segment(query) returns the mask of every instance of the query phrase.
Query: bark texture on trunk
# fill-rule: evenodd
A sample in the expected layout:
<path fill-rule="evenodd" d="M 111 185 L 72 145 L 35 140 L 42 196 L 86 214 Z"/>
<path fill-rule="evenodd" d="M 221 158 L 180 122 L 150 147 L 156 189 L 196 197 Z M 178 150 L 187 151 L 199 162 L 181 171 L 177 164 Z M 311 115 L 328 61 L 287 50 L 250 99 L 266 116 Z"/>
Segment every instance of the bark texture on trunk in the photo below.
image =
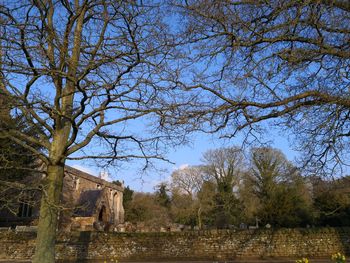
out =
<path fill-rule="evenodd" d="M 40 216 L 38 226 L 38 230 L 36 242 L 36 249 L 33 261 L 33 263 L 55 263 L 55 250 L 56 232 L 58 224 L 59 207 L 60 203 L 60 197 L 62 189 L 64 172 L 64 164 L 61 165 L 49 165 L 47 169 L 47 182 L 45 185 L 41 200 L 40 212 Z"/>

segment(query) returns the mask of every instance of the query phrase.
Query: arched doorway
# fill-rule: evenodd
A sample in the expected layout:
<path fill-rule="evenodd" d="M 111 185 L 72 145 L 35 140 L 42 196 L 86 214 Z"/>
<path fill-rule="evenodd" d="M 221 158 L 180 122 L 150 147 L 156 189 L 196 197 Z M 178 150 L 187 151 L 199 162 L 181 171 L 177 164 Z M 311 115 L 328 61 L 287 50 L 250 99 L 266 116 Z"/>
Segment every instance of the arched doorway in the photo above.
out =
<path fill-rule="evenodd" d="M 108 220 L 107 218 L 107 214 L 106 207 L 103 205 L 100 210 L 98 216 L 98 221 L 101 222 L 107 222 Z"/>

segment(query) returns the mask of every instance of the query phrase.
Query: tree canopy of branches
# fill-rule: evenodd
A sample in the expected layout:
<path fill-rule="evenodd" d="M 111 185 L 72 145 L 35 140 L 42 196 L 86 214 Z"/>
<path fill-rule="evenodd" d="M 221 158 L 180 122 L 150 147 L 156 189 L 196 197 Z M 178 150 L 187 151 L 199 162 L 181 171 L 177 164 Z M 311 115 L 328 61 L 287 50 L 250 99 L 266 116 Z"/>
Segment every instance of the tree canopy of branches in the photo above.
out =
<path fill-rule="evenodd" d="M 34 263 L 54 262 L 54 247 L 59 203 L 65 162 L 69 160 L 78 160 L 87 158 L 104 160 L 109 164 L 134 158 L 143 158 L 147 167 L 150 158 L 163 158 L 159 153 L 161 146 L 170 136 L 163 136 L 156 130 L 162 123 L 162 115 L 176 106 L 176 96 L 172 95 L 174 88 L 166 84 L 168 55 L 172 46 L 167 27 L 161 20 L 163 11 L 157 3 L 150 2 L 146 5 L 141 1 L 93 1 L 89 0 L 73 1 L 35 1 L 4 1 L 0 4 L 1 82 L 4 86 L 1 96 L 6 96 L 11 102 L 10 109 L 12 116 L 16 111 L 25 118 L 26 124 L 38 132 L 33 136 L 12 127 L 0 128 L 0 138 L 10 140 L 31 152 L 46 165 L 46 178 L 42 188 L 42 197 Z"/>
<path fill-rule="evenodd" d="M 304 160 L 314 168 L 334 168 L 339 167 L 346 162 L 349 151 L 349 111 L 350 107 L 349 94 L 350 77 L 349 72 L 350 46 L 350 5 L 348 1 L 309 0 L 305 1 L 284 0 L 264 1 L 173 1 L 176 10 L 180 12 L 184 27 L 182 34 L 192 50 L 188 55 L 190 60 L 187 65 L 191 64 L 185 77 L 179 76 L 177 84 L 187 89 L 202 93 L 202 103 L 192 113 L 195 121 L 194 126 L 198 129 L 198 123 L 203 123 L 201 129 L 207 132 L 221 132 L 222 136 L 231 138 L 243 130 L 248 134 L 256 136 L 261 130 L 260 123 L 267 120 L 295 132 L 301 150 L 305 152 Z"/>
<path fill-rule="evenodd" d="M 239 183 L 240 176 L 243 169 L 243 155 L 241 150 L 237 147 L 230 147 L 228 148 L 221 148 L 213 150 L 206 151 L 203 155 L 203 161 L 204 163 L 203 170 L 207 178 L 213 180 L 217 185 L 219 191 L 230 192 L 232 193 L 233 187 Z"/>
<path fill-rule="evenodd" d="M 183 192 L 189 196 L 191 198 L 195 196 L 199 191 L 203 183 L 204 177 L 202 169 L 204 167 L 198 166 L 186 166 L 188 167 L 181 168 L 174 171 L 171 176 L 171 185 L 172 189 L 178 189 L 178 191 Z"/>

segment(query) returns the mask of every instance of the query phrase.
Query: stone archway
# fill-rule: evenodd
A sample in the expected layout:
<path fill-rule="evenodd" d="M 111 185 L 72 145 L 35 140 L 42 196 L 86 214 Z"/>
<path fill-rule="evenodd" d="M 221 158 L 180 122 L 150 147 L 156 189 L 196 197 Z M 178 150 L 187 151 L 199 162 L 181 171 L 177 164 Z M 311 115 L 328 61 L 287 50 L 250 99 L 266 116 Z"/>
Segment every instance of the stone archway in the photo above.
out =
<path fill-rule="evenodd" d="M 98 217 L 98 222 L 102 222 L 107 223 L 108 221 L 107 211 L 105 205 L 102 205 L 102 206 L 99 212 Z"/>

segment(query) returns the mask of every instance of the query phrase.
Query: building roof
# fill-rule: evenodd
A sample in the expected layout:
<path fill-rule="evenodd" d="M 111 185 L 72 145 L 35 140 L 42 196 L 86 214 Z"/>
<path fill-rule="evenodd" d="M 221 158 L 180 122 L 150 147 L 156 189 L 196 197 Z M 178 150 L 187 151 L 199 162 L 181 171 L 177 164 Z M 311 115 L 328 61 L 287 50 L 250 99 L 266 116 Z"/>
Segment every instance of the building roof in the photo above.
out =
<path fill-rule="evenodd" d="M 124 192 L 124 188 L 122 185 L 118 185 L 114 183 L 111 183 L 107 181 L 92 175 L 82 171 L 66 165 L 65 168 L 65 172 L 66 172 L 73 175 L 96 183 L 101 185 L 106 186 L 115 190 L 122 192 Z"/>
<path fill-rule="evenodd" d="M 93 216 L 96 208 L 98 204 L 97 204 L 103 193 L 103 190 L 99 189 L 97 190 L 87 190 L 81 193 L 77 204 L 77 208 L 74 212 L 74 216 L 83 217 L 88 217 Z"/>

